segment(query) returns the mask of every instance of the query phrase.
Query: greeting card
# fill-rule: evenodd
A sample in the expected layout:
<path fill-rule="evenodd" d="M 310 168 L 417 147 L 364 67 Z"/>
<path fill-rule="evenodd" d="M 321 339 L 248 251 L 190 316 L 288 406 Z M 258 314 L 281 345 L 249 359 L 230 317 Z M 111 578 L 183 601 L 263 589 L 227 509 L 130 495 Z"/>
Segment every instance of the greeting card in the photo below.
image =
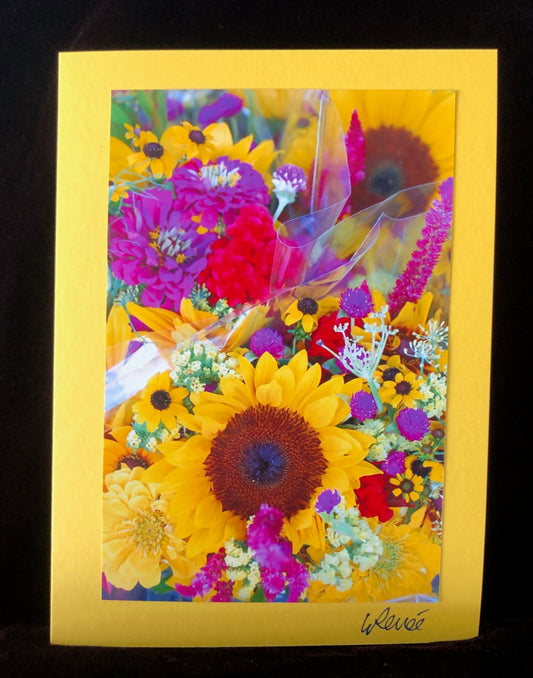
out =
<path fill-rule="evenodd" d="M 60 54 L 59 109 L 51 642 L 68 644 L 174 646 L 414 643 L 470 637 L 477 634 L 481 594 L 488 426 L 496 133 L 496 53 L 491 51 L 230 51 L 78 53 Z"/>

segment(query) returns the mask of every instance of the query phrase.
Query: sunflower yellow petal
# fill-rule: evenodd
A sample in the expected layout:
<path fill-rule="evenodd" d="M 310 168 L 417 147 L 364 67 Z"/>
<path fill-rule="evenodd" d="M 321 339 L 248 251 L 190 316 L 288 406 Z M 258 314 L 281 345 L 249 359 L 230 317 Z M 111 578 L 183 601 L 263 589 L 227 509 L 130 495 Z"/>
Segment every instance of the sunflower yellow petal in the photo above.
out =
<path fill-rule="evenodd" d="M 317 429 L 327 426 L 331 424 L 337 411 L 337 401 L 339 399 L 334 396 L 330 396 L 312 402 L 305 407 L 302 413 L 303 417 L 308 421 L 310 425 Z"/>
<path fill-rule="evenodd" d="M 273 356 L 267 352 L 262 354 L 257 363 L 255 370 L 255 377 L 254 382 L 256 389 L 260 386 L 271 382 L 278 368 L 277 362 Z"/>
<path fill-rule="evenodd" d="M 283 394 L 281 386 L 278 383 L 274 382 L 267 384 L 263 384 L 256 389 L 256 396 L 259 403 L 263 405 L 270 405 L 274 407 L 278 407 L 281 406 Z"/>

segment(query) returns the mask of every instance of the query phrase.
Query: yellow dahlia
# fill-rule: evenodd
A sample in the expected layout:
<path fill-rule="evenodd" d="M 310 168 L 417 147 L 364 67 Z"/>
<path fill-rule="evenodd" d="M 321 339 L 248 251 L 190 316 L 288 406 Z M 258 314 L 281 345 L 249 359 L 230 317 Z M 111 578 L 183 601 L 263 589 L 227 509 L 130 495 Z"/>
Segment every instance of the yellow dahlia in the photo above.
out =
<path fill-rule="evenodd" d="M 284 513 L 283 535 L 292 542 L 294 553 L 305 544 L 324 550 L 324 524 L 314 509 L 315 499 L 325 489 L 338 489 L 345 497 L 348 505 L 355 505 L 354 488 L 359 487 L 359 477 L 379 473 L 378 469 L 365 460 L 368 448 L 375 440 L 371 436 L 338 426 L 350 415 L 349 405 L 338 396 L 344 390 L 344 379 L 338 375 L 321 384 L 321 367 L 317 364 L 309 368 L 306 351 L 301 351 L 281 368 L 269 353 L 264 353 L 254 366 L 243 357 L 238 358 L 242 380 L 228 376 L 220 380 L 220 394 L 204 392 L 190 395 L 194 405 L 193 414 L 179 419 L 194 435 L 185 440 L 165 443 L 158 446 L 165 458 L 145 471 L 146 479 L 162 481 L 162 490 L 174 492 L 170 510 L 177 527 L 177 536 L 188 540 L 186 555 L 192 558 L 215 552 L 230 538 L 245 539 L 247 520 L 266 502 Z"/>
<path fill-rule="evenodd" d="M 348 129 L 353 111 L 356 110 L 363 131 L 365 142 L 365 178 L 353 188 L 351 201 L 352 213 L 379 202 L 400 190 L 431 182 L 440 182 L 453 175 L 454 162 L 455 114 L 455 92 L 446 90 L 434 91 L 427 90 L 411 91 L 407 90 L 349 91 L 332 90 L 329 95 L 339 111 L 344 131 Z"/>
<path fill-rule="evenodd" d="M 172 387 L 169 372 L 163 372 L 152 377 L 143 391 L 140 400 L 133 405 L 132 409 L 136 416 L 136 421 L 141 424 L 146 422 L 147 431 L 154 431 L 162 422 L 170 431 L 176 427 L 176 417 L 187 414 L 187 410 L 183 404 L 183 400 L 188 394 L 187 388 L 182 387 L 176 388 Z"/>
<path fill-rule="evenodd" d="M 144 483 L 141 479 L 143 469 L 138 466 L 131 469 L 124 464 L 121 469 L 107 475 L 104 495 L 103 520 L 103 570 L 107 579 L 112 585 L 129 591 L 138 583 L 147 588 L 157 585 L 161 578 L 161 571 L 170 565 L 175 573 L 184 576 L 192 566 L 182 555 L 184 547 L 183 542 L 174 536 L 174 526 L 168 514 L 168 500 L 160 495 L 156 485 Z"/>
<path fill-rule="evenodd" d="M 380 525 L 373 519 L 369 519 L 370 525 L 376 525 L 375 530 L 382 542 L 383 552 L 375 566 L 363 571 L 356 567 L 352 575 L 353 584 L 351 593 L 355 602 L 365 602 L 384 601 L 416 594 L 432 594 L 432 581 L 440 568 L 440 546 L 434 542 L 431 532 L 422 528 L 416 528 L 409 524 L 397 524 L 393 518 L 388 522 Z"/>

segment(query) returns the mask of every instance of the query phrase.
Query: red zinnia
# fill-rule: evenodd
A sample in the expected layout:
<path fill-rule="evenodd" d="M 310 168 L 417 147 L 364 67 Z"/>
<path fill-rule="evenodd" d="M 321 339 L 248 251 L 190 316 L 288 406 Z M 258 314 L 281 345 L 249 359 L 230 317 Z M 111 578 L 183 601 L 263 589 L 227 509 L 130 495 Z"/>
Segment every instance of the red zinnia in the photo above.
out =
<path fill-rule="evenodd" d="M 360 513 L 364 517 L 377 517 L 382 522 L 386 522 L 392 517 L 393 513 L 392 509 L 387 505 L 387 489 L 386 491 L 387 477 L 384 475 L 373 475 L 360 478 L 360 488 L 354 490 L 357 498 Z"/>
<path fill-rule="evenodd" d="M 270 293 L 270 282 L 275 246 L 276 235 L 271 216 L 267 209 L 260 205 L 248 205 L 241 208 L 235 220 L 226 230 L 226 234 L 212 245 L 205 270 L 198 275 L 198 281 L 205 284 L 215 300 L 226 298 L 229 305 L 234 307 L 239 304 L 266 300 Z"/>

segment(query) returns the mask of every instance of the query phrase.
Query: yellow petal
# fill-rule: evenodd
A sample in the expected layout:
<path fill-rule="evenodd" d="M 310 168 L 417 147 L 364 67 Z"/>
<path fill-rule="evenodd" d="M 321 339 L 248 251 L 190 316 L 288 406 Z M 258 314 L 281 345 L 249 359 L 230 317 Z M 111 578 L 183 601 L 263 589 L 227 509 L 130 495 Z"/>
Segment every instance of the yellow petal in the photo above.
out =
<path fill-rule="evenodd" d="M 277 383 L 274 382 L 269 384 L 263 384 L 256 389 L 256 396 L 259 403 L 265 405 L 270 405 L 274 407 L 278 407 L 281 406 L 283 395 L 281 386 Z"/>
<path fill-rule="evenodd" d="M 334 396 L 330 396 L 325 398 L 312 402 L 306 406 L 302 413 L 304 417 L 312 427 L 319 429 L 324 427 L 330 425 L 337 410 L 337 398 Z"/>
<path fill-rule="evenodd" d="M 276 360 L 270 353 L 267 352 L 262 354 L 257 363 L 255 370 L 255 377 L 254 382 L 256 389 L 260 386 L 271 382 L 278 368 Z"/>

